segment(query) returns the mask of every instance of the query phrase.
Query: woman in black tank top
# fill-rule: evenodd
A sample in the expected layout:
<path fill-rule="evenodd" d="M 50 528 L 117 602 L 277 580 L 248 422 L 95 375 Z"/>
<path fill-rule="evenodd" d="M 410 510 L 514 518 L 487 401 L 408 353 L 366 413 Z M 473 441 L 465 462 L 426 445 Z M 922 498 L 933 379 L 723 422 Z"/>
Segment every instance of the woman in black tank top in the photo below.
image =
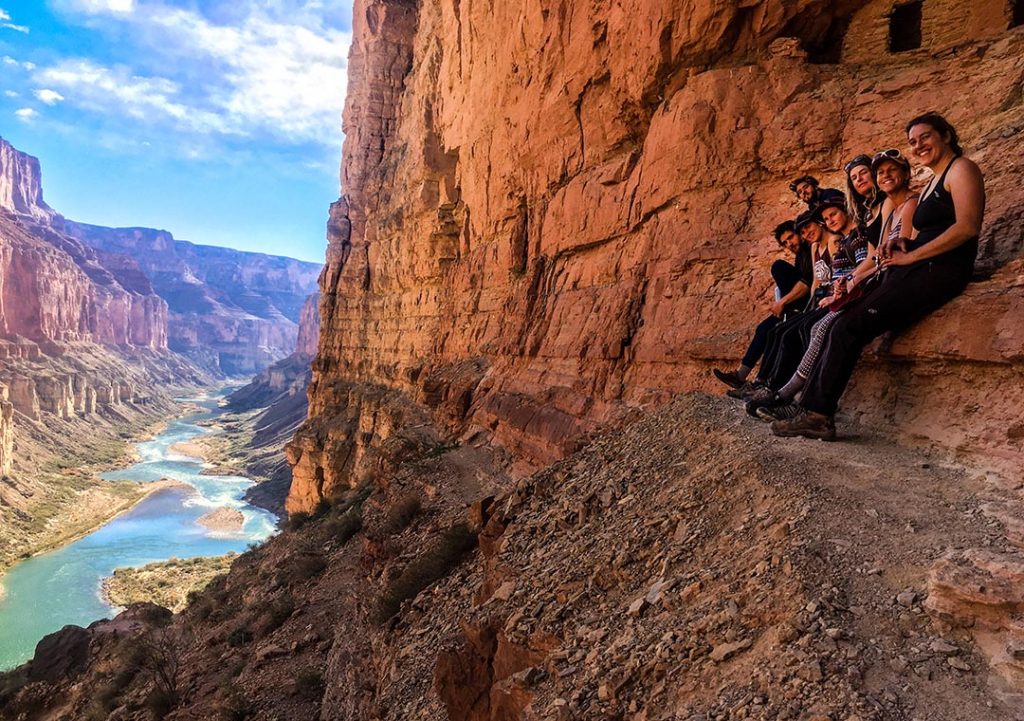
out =
<path fill-rule="evenodd" d="M 985 195 L 983 177 L 977 165 L 964 157 L 955 129 L 941 116 L 929 114 L 913 120 L 907 129 L 913 155 L 932 171 L 934 177 L 921 194 L 918 207 L 913 217 L 913 230 L 906 240 L 906 253 L 887 247 L 882 262 L 883 267 L 911 266 L 929 259 L 958 265 L 969 275 L 972 270 L 978 247 L 978 238 L 985 206 Z"/>
<path fill-rule="evenodd" d="M 882 282 L 867 292 L 858 303 L 835 320 L 820 358 L 808 379 L 796 415 L 792 419 L 775 421 L 771 426 L 774 434 L 835 440 L 834 414 L 864 347 L 882 333 L 906 328 L 961 294 L 972 274 L 985 205 L 984 181 L 977 165 L 963 156 L 955 129 L 942 117 L 933 113 L 913 119 L 906 128 L 913 157 L 933 171 L 933 179 L 922 192 L 909 235 L 881 246 L 881 266 L 886 269 Z"/>

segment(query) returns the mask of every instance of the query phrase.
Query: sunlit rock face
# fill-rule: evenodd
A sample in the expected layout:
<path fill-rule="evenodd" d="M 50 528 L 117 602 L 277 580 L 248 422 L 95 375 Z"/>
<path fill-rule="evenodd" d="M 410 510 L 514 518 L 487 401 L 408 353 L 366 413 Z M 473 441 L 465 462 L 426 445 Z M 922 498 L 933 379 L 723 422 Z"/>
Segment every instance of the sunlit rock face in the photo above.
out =
<path fill-rule="evenodd" d="M 15 213 L 28 216 L 46 222 L 54 221 L 58 214 L 46 204 L 43 198 L 40 167 L 38 159 L 20 152 L 4 139 L 0 137 L 0 207 Z"/>
<path fill-rule="evenodd" d="M 65 220 L 44 203 L 39 162 L 0 139 L 0 335 L 22 337 L 39 342 L 91 341 L 102 344 L 160 351 L 167 349 L 167 303 L 159 297 L 136 263 L 128 257 L 100 253 L 65 233 Z"/>
<path fill-rule="evenodd" d="M 102 252 L 132 258 L 151 281 L 156 292 L 168 302 L 170 309 L 168 329 L 170 347 L 213 371 L 234 376 L 251 375 L 293 352 L 297 344 L 301 309 L 306 299 L 315 289 L 320 266 L 288 258 L 195 244 L 177 240 L 168 232 L 144 228 L 114 229 L 69 222 L 65 225 L 69 233 Z"/>
<path fill-rule="evenodd" d="M 1019 461 L 1021 448 L 1016 427 L 1022 384 L 1022 195 L 1015 139 L 1024 121 L 1019 60 L 1024 42 L 1004 3 L 926 3 L 918 51 L 889 53 L 891 2 L 785 2 L 715 3 L 698 0 L 461 3 L 358 0 L 355 11 L 344 127 L 343 196 L 331 209 L 326 267 L 321 279 L 322 329 L 310 393 L 310 418 L 289 449 L 296 471 L 289 508 L 304 511 L 380 464 L 381 449 L 420 408 L 448 431 L 482 429 L 530 468 L 562 456 L 593 428 L 631 406 L 658 402 L 683 389 L 718 390 L 708 378 L 710 365 L 735 363 L 769 296 L 768 263 L 779 256 L 769 230 L 800 210 L 788 189 L 789 179 L 809 171 L 842 188 L 841 165 L 854 154 L 907 145 L 902 126 L 914 114 L 937 107 L 950 117 L 986 174 L 989 202 L 979 265 L 986 275 L 958 300 L 863 361 L 843 408 L 896 434 Z"/>

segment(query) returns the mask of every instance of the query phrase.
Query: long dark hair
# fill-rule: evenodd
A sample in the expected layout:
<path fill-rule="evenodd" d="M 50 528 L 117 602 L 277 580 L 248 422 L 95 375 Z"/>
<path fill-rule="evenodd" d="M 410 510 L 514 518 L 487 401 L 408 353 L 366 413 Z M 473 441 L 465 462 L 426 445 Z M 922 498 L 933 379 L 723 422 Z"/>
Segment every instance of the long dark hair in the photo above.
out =
<path fill-rule="evenodd" d="M 905 133 L 909 134 L 910 130 L 915 126 L 920 124 L 924 124 L 928 125 L 941 135 L 949 137 L 949 144 L 956 156 L 960 156 L 964 154 L 957 131 L 943 116 L 936 112 L 929 112 L 913 118 L 906 126 Z"/>
<path fill-rule="evenodd" d="M 862 165 L 871 170 L 871 157 L 864 153 L 855 157 L 844 166 L 844 173 L 846 177 L 847 195 L 847 211 L 850 216 L 856 219 L 859 224 L 865 222 L 872 208 L 879 202 L 879 198 L 885 196 L 879 192 L 873 173 L 871 175 L 873 188 L 868 195 L 863 195 L 855 189 L 849 175 L 853 169 Z"/>

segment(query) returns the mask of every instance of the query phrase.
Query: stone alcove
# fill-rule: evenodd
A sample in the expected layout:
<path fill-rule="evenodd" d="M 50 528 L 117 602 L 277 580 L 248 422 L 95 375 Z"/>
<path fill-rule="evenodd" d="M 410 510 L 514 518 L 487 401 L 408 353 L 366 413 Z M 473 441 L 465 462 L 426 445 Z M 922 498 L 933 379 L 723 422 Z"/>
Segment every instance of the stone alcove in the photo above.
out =
<path fill-rule="evenodd" d="M 968 3 L 957 0 L 872 0 L 852 16 L 843 44 L 842 57 L 843 62 L 864 63 L 886 62 L 896 53 L 911 52 L 918 49 L 931 52 L 999 36 L 1008 29 L 1024 23 L 1024 0 L 974 0 Z"/>

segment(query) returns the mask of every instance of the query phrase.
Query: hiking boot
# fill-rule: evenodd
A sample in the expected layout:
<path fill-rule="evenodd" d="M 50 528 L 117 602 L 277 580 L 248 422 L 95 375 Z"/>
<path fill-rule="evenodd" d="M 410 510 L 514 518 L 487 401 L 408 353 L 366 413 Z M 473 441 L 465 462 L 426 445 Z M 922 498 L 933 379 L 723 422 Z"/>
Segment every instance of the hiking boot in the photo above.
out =
<path fill-rule="evenodd" d="M 778 394 L 769 387 L 762 387 L 751 394 L 746 405 L 746 413 L 752 417 L 758 417 L 758 410 L 763 408 L 776 406 L 784 404 L 786 402 L 779 398 Z"/>
<path fill-rule="evenodd" d="M 782 420 L 791 420 L 797 416 L 800 412 L 800 406 L 793 402 L 782 402 L 784 403 L 772 406 L 762 406 L 756 409 L 756 413 L 759 418 L 768 422 L 772 422 Z"/>
<path fill-rule="evenodd" d="M 712 370 L 714 376 L 732 389 L 737 389 L 744 385 L 744 380 L 739 377 L 735 372 L 729 372 L 720 370 L 716 368 Z"/>
<path fill-rule="evenodd" d="M 834 441 L 836 437 L 834 419 L 830 416 L 807 410 L 797 405 L 797 410 L 793 418 L 776 420 L 772 423 L 771 428 L 774 435 L 784 437 L 794 437 L 798 436 L 829 441 Z"/>
<path fill-rule="evenodd" d="M 747 401 L 758 389 L 766 387 L 763 382 L 755 380 L 754 382 L 745 382 L 740 387 L 727 391 L 725 395 L 738 400 Z"/>

